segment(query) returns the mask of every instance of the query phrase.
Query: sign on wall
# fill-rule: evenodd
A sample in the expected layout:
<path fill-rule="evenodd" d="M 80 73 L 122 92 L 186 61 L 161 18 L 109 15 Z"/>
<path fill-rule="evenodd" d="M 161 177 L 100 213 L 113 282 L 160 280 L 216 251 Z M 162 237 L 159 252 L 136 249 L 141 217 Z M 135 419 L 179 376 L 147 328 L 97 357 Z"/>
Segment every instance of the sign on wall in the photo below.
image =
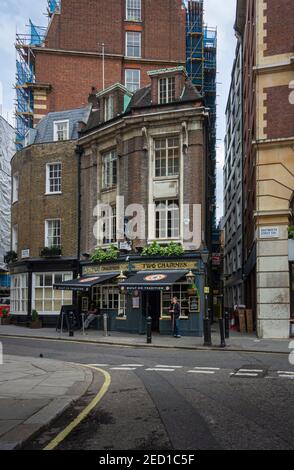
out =
<path fill-rule="evenodd" d="M 280 237 L 279 227 L 260 227 L 260 237 L 261 239 L 278 238 Z"/>

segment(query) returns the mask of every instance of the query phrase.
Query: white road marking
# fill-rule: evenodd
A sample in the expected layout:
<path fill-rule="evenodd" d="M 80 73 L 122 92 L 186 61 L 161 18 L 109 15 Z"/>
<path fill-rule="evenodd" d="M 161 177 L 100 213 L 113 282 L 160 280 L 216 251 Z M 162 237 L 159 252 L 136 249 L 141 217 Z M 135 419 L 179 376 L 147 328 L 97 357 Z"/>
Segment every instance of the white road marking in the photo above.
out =
<path fill-rule="evenodd" d="M 194 369 L 201 370 L 209 370 L 216 371 L 220 370 L 220 368 L 210 367 L 194 367 Z"/>
<path fill-rule="evenodd" d="M 288 371 L 278 371 L 278 374 L 281 374 L 294 375 L 294 372 L 290 371 L 292 372 Z"/>
<path fill-rule="evenodd" d="M 120 367 L 144 367 L 144 365 L 140 364 L 121 364 Z"/>
<path fill-rule="evenodd" d="M 149 371 L 155 371 L 166 372 L 170 372 L 175 371 L 175 369 L 167 368 L 148 368 L 144 370 Z"/>
<path fill-rule="evenodd" d="M 136 370 L 136 367 L 112 367 L 111 370 L 123 371 L 127 371 Z"/>
<path fill-rule="evenodd" d="M 258 369 L 242 369 L 244 368 L 238 370 L 241 372 L 253 372 L 251 373 L 255 372 L 258 373 L 262 373 L 265 371 Z"/>
<path fill-rule="evenodd" d="M 156 365 L 156 368 L 169 368 L 178 369 L 183 368 L 183 366 L 179 366 L 167 365 Z"/>
<path fill-rule="evenodd" d="M 203 370 L 189 370 L 188 373 L 204 374 L 215 374 L 215 371 L 209 370 L 211 371 L 205 370 L 207 371 Z"/>
<path fill-rule="evenodd" d="M 248 373 L 238 372 L 233 375 L 237 376 L 241 376 L 254 377 L 258 376 L 258 373 Z"/>
<path fill-rule="evenodd" d="M 293 380 L 294 379 L 294 375 L 290 375 L 280 374 L 279 377 L 284 378 L 292 379 Z"/>

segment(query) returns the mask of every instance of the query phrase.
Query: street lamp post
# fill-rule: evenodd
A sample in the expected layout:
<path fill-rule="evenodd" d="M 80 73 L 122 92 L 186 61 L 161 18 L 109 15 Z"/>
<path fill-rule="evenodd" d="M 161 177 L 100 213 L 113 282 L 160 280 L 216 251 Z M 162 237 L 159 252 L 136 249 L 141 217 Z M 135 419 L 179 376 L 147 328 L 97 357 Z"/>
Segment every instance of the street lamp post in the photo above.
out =
<path fill-rule="evenodd" d="M 209 316 L 208 305 L 208 297 L 209 293 L 207 289 L 207 278 L 208 280 L 207 271 L 207 267 L 209 258 L 209 254 L 208 250 L 204 250 L 201 255 L 202 260 L 204 265 L 205 279 L 204 296 L 205 300 L 204 305 L 204 317 L 203 321 L 204 341 L 204 346 L 208 346 L 209 348 L 212 344 L 211 337 L 211 324 Z"/>

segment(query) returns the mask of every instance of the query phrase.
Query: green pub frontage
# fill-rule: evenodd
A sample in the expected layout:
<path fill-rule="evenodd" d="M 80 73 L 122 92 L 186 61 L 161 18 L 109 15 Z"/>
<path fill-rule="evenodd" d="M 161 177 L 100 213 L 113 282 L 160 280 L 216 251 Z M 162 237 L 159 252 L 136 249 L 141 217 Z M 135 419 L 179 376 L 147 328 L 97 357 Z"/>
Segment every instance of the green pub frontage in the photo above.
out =
<path fill-rule="evenodd" d="M 74 292 L 73 299 L 78 312 L 87 312 L 91 301 L 95 303 L 101 315 L 108 314 L 108 329 L 113 331 L 142 334 L 146 334 L 146 320 L 149 315 L 152 319 L 152 330 L 163 335 L 171 334 L 172 325 L 169 311 L 172 298 L 177 297 L 181 306 L 181 315 L 180 324 L 181 334 L 185 336 L 202 336 L 203 311 L 204 301 L 203 297 L 204 287 L 204 271 L 200 254 L 185 254 L 179 259 L 153 258 L 129 256 L 120 258 L 115 262 L 110 262 L 103 264 L 97 264 L 90 262 L 81 262 L 81 275 L 76 279 L 57 284 L 53 287 L 58 290 L 70 290 Z M 103 322 L 97 327 L 103 329 Z"/>

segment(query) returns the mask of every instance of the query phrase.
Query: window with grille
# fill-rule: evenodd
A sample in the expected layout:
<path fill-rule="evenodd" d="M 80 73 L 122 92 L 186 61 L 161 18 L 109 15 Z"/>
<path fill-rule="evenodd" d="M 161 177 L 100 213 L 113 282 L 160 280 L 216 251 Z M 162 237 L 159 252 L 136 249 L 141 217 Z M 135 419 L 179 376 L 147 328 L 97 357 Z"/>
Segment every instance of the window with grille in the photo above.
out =
<path fill-rule="evenodd" d="M 169 103 L 175 101 L 175 77 L 169 77 L 165 78 L 159 79 L 159 103 L 162 104 Z"/>
<path fill-rule="evenodd" d="M 117 184 L 117 155 L 115 150 L 112 151 L 107 153 L 102 157 L 102 165 L 103 169 L 102 173 L 103 177 L 102 185 L 103 189 L 111 188 Z"/>
<path fill-rule="evenodd" d="M 126 20 L 129 21 L 141 21 L 141 0 L 126 0 Z"/>
<path fill-rule="evenodd" d="M 56 121 L 58 122 L 54 122 L 54 141 L 59 141 L 68 140 L 69 138 L 69 122 L 67 121 Z"/>
<path fill-rule="evenodd" d="M 128 69 L 126 70 L 125 71 L 125 85 L 128 90 L 132 92 L 134 92 L 140 88 L 140 70 L 132 69 Z"/>
<path fill-rule="evenodd" d="M 155 211 L 156 217 L 156 239 L 178 239 L 180 234 L 179 225 L 179 204 L 177 200 L 162 200 L 156 202 L 156 207 Z"/>
<path fill-rule="evenodd" d="M 155 139 L 154 143 L 155 147 L 155 176 L 158 177 L 176 176 L 179 175 L 179 159 L 180 147 L 179 138 L 168 137 L 170 138 Z"/>
<path fill-rule="evenodd" d="M 46 220 L 45 223 L 45 246 L 49 248 L 56 247 L 61 247 L 61 220 L 59 219 L 52 219 L 50 220 Z"/>
<path fill-rule="evenodd" d="M 61 193 L 61 167 L 62 169 L 61 163 L 51 163 L 53 164 L 48 164 L 46 170 L 47 174 L 46 181 L 46 193 L 48 194 Z"/>
<path fill-rule="evenodd" d="M 137 32 L 126 32 L 126 56 L 129 57 L 141 57 L 141 33 Z"/>

